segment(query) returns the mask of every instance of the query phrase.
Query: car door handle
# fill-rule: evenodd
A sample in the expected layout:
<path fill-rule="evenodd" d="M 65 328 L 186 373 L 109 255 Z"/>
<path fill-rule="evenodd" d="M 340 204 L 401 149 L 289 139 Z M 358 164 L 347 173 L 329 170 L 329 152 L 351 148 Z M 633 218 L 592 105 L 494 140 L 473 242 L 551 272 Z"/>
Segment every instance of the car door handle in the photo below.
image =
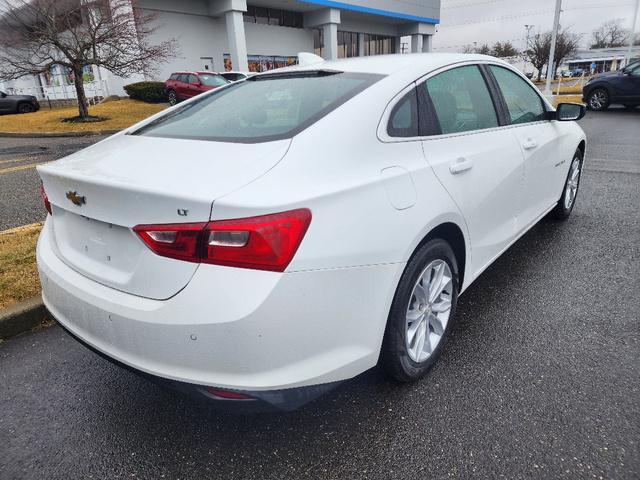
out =
<path fill-rule="evenodd" d="M 538 144 L 537 143 L 536 141 L 531 139 L 527 139 L 523 144 L 523 148 L 526 150 L 528 150 L 536 148 Z"/>
<path fill-rule="evenodd" d="M 458 158 L 455 163 L 452 163 L 449 167 L 450 173 L 454 175 L 462 173 L 469 170 L 473 167 L 473 163 L 471 160 L 463 158 Z"/>

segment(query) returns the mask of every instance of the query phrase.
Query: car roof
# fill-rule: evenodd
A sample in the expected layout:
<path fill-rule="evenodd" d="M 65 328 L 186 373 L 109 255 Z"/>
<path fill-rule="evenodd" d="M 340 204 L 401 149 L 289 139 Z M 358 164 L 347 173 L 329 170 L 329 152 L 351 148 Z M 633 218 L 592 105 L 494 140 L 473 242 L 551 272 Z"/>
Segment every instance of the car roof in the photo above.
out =
<path fill-rule="evenodd" d="M 398 54 L 378 55 L 332 60 L 326 60 L 312 64 L 294 65 L 262 73 L 306 71 L 323 70 L 335 70 L 347 72 L 392 75 L 401 72 L 411 75 L 429 72 L 453 64 L 465 62 L 490 62 L 510 65 L 505 62 L 492 56 L 474 54 L 439 53 L 417 53 L 413 54 Z"/>

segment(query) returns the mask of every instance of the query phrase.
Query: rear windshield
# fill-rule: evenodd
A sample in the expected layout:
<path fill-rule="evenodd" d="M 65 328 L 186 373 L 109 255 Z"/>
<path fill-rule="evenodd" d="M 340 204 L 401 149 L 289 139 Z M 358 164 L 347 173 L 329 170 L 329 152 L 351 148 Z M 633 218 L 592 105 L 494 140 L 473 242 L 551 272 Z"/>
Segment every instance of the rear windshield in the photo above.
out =
<path fill-rule="evenodd" d="M 352 97 L 380 79 L 380 75 L 353 73 L 315 71 L 311 72 L 271 74 L 255 76 L 245 81 L 228 85 L 182 106 L 168 114 L 157 119 L 136 131 L 137 135 L 247 143 L 256 143 L 292 137 Z"/>
<path fill-rule="evenodd" d="M 210 86 L 218 87 L 219 86 L 225 85 L 229 82 L 225 78 L 220 75 L 208 74 L 198 74 L 200 80 L 203 85 Z"/>

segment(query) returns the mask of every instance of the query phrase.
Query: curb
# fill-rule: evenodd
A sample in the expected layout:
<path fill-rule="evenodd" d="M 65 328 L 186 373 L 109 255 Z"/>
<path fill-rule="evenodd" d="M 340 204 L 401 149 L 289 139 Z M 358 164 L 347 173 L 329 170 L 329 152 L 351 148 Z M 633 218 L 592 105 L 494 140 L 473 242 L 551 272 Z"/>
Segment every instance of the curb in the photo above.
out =
<path fill-rule="evenodd" d="M 44 138 L 77 137 L 104 135 L 111 135 L 119 132 L 122 130 L 102 130 L 98 131 L 67 132 L 49 132 L 33 133 L 11 132 L 0 132 L 0 137 L 11 138 Z"/>
<path fill-rule="evenodd" d="M 47 314 L 47 311 L 40 296 L 37 296 L 14 305 L 0 311 L 0 339 L 5 339 L 30 330 L 35 327 L 41 324 Z"/>

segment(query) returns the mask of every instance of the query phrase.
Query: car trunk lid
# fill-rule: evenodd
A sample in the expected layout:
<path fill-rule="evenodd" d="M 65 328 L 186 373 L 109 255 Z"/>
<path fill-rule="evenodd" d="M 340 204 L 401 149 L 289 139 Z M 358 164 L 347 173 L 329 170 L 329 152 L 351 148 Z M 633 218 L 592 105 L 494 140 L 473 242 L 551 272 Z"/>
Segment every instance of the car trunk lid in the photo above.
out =
<path fill-rule="evenodd" d="M 284 140 L 259 144 L 245 144 L 123 135 L 118 135 L 56 162 L 38 167 L 44 188 L 52 205 L 54 250 L 63 261 L 80 273 L 102 284 L 133 294 L 156 299 L 167 299 L 185 287 L 199 264 L 162 257 L 153 253 L 132 230 L 135 225 L 148 224 L 206 222 L 210 219 L 212 204 L 214 200 L 253 181 L 274 166 L 286 154 L 290 141 Z"/>

